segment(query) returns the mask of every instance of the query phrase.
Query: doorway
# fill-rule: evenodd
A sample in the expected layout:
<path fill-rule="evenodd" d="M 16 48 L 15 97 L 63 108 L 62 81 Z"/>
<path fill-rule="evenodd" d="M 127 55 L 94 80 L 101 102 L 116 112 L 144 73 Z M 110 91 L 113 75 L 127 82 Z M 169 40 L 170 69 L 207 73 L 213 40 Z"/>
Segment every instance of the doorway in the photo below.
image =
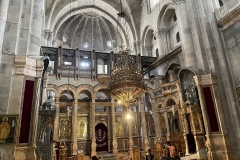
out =
<path fill-rule="evenodd" d="M 196 152 L 196 145 L 195 141 L 194 136 L 193 134 L 187 134 L 187 141 L 189 149 L 189 153 L 193 154 L 194 153 Z"/>
<path fill-rule="evenodd" d="M 99 151 L 108 151 L 108 130 L 106 126 L 102 123 L 98 123 L 95 127 L 96 144 L 97 145 L 96 149 L 97 153 Z"/>

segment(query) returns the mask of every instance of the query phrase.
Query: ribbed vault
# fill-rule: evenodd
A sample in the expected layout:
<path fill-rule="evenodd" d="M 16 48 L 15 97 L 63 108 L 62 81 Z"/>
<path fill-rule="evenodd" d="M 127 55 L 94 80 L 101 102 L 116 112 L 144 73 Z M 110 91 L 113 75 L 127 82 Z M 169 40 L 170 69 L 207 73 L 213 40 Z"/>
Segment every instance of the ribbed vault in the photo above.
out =
<path fill-rule="evenodd" d="M 120 33 L 118 28 L 114 27 L 112 23 L 104 17 L 95 12 L 84 12 L 73 16 L 69 18 L 63 23 L 62 24 L 58 30 L 57 29 L 56 37 L 60 42 L 61 40 L 62 45 L 66 47 L 77 48 L 87 50 L 89 50 L 93 48 L 97 51 L 108 51 L 115 50 L 116 46 L 118 46 L 122 44 L 123 40 Z"/>

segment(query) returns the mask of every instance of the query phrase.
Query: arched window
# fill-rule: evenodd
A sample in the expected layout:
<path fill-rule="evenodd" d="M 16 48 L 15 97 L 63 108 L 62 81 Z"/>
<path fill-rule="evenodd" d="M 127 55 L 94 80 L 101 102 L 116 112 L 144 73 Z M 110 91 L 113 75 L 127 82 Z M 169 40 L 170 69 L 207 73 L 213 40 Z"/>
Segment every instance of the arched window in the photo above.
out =
<path fill-rule="evenodd" d="M 178 31 L 176 34 L 176 40 L 178 44 L 180 41 L 180 36 Z"/>
<path fill-rule="evenodd" d="M 159 52 L 157 48 L 156 51 L 156 57 L 159 57 Z"/>
<path fill-rule="evenodd" d="M 218 0 L 219 2 L 220 7 L 224 6 L 223 5 L 223 1 L 222 0 Z"/>

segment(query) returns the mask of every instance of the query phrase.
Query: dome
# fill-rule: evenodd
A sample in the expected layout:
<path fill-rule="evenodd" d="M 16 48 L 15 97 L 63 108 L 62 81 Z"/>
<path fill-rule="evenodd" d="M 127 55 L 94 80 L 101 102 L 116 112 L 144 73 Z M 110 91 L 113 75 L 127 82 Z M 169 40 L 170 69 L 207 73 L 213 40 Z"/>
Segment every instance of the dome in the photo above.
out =
<path fill-rule="evenodd" d="M 56 47 L 61 46 L 65 48 L 78 48 L 84 50 L 91 50 L 93 49 L 97 51 L 103 51 L 108 52 L 113 50 L 122 43 L 122 38 L 117 28 L 113 26 L 113 25 L 110 21 L 98 14 L 94 12 L 88 12 L 86 13 L 81 13 L 77 15 L 72 16 L 69 18 L 62 24 L 57 32 L 56 37 L 57 40 L 55 44 Z"/>

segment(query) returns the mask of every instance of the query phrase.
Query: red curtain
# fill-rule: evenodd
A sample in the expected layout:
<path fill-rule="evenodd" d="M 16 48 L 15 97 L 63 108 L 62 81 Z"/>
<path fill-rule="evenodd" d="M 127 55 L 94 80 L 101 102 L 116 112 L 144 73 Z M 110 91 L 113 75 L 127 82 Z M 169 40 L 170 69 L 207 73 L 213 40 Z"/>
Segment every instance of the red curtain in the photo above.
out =
<path fill-rule="evenodd" d="M 212 132 L 219 132 L 218 121 L 217 123 L 217 118 L 215 110 L 214 101 L 213 103 L 212 95 L 210 87 L 204 87 L 203 90 L 204 95 L 205 99 L 206 107 L 208 115 L 211 131 Z"/>
<path fill-rule="evenodd" d="M 31 122 L 32 103 L 33 98 L 34 82 L 35 81 L 27 80 L 26 80 L 24 92 L 23 104 L 22 109 L 21 121 L 20 130 L 20 134 L 19 143 L 29 143 L 30 126 Z"/>

